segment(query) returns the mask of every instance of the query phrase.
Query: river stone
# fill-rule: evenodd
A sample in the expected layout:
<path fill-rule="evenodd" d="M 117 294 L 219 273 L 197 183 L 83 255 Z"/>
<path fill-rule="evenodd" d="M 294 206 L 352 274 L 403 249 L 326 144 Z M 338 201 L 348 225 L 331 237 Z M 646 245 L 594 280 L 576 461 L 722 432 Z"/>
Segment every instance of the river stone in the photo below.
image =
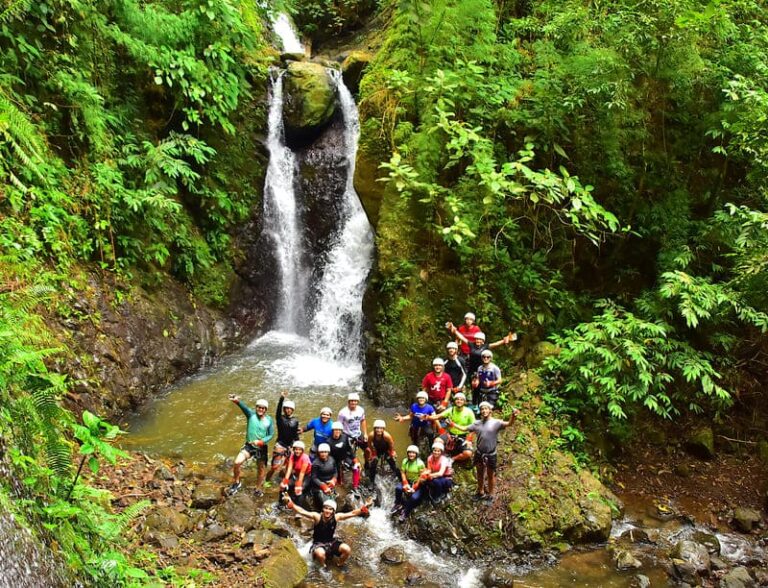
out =
<path fill-rule="evenodd" d="M 211 482 L 203 482 L 195 486 L 192 496 L 191 505 L 194 508 L 203 509 L 207 509 L 220 502 L 221 498 L 221 491 L 220 486 Z"/>
<path fill-rule="evenodd" d="M 229 535 L 230 531 L 218 522 L 214 522 L 205 528 L 198 536 L 203 542 L 213 542 L 218 541 Z"/>
<path fill-rule="evenodd" d="M 185 533 L 189 527 L 189 517 L 183 513 L 177 511 L 170 507 L 159 507 L 146 517 L 145 526 L 146 532 L 155 534 L 166 533 L 176 535 L 181 535 Z"/>
<path fill-rule="evenodd" d="M 642 564 L 629 550 L 619 549 L 613 553 L 613 558 L 617 569 L 620 570 L 636 569 L 642 567 Z"/>
<path fill-rule="evenodd" d="M 372 59 L 372 54 L 364 51 L 355 50 L 351 52 L 344 60 L 341 66 L 344 83 L 352 94 L 357 94 L 364 71 L 368 66 Z"/>
<path fill-rule="evenodd" d="M 292 540 L 288 539 L 281 539 L 273 545 L 271 556 L 263 561 L 260 574 L 266 588 L 293 588 L 299 586 L 304 580 L 308 571 L 307 563 L 298 551 Z"/>
<path fill-rule="evenodd" d="M 178 536 L 166 533 L 151 533 L 144 537 L 148 543 L 154 544 L 165 550 L 169 550 L 177 548 L 179 544 Z"/>
<path fill-rule="evenodd" d="M 690 540 L 683 540 L 676 544 L 671 554 L 673 567 L 676 576 L 681 580 L 690 584 L 697 585 L 699 577 L 705 575 L 709 572 L 710 564 L 710 558 L 709 553 L 706 547 Z"/>
<path fill-rule="evenodd" d="M 384 550 L 380 555 L 380 560 L 387 564 L 393 565 L 397 565 L 402 564 L 405 560 L 405 553 L 403 547 L 398 546 L 394 546 Z"/>
<path fill-rule="evenodd" d="M 321 64 L 307 62 L 290 62 L 285 75 L 283 112 L 287 141 L 293 145 L 310 143 L 331 119 L 336 109 L 336 88 L 329 74 Z"/>
<path fill-rule="evenodd" d="M 172 472 L 165 464 L 161 464 L 155 471 L 153 477 L 156 480 L 167 481 L 171 481 L 175 479 Z"/>
<path fill-rule="evenodd" d="M 648 534 L 645 530 L 638 528 L 631 528 L 621 533 L 621 539 L 628 541 L 632 543 L 644 543 L 649 544 L 653 543 Z"/>
<path fill-rule="evenodd" d="M 274 542 L 275 535 L 269 531 L 264 529 L 257 529 L 246 532 L 241 541 L 241 546 L 249 546 L 253 545 L 260 546 L 269 546 Z"/>
<path fill-rule="evenodd" d="M 633 579 L 630 584 L 631 588 L 650 588 L 651 584 L 650 579 L 646 576 L 641 574 L 637 574 Z"/>
<path fill-rule="evenodd" d="M 696 429 L 689 435 L 685 441 L 685 446 L 689 453 L 697 457 L 704 459 L 711 459 L 715 456 L 714 445 L 714 436 L 711 427 L 704 426 Z"/>
<path fill-rule="evenodd" d="M 732 524 L 736 529 L 744 533 L 750 533 L 756 525 L 760 522 L 761 518 L 760 513 L 753 509 L 741 507 L 735 509 Z"/>
<path fill-rule="evenodd" d="M 720 542 L 716 536 L 702 531 L 696 531 L 691 535 L 690 539 L 695 542 L 702 545 L 707 548 L 708 553 L 711 555 L 719 555 L 721 548 Z"/>
<path fill-rule="evenodd" d="M 733 569 L 723 576 L 719 584 L 720 588 L 750 588 L 756 586 L 755 582 L 750 575 L 748 570 L 744 566 L 740 566 Z"/>
<path fill-rule="evenodd" d="M 247 492 L 239 492 L 227 500 L 216 509 L 216 517 L 219 522 L 229 527 L 239 527 L 247 531 L 257 526 L 260 518 L 257 514 L 257 504 L 253 497 Z"/>
<path fill-rule="evenodd" d="M 488 569 L 483 577 L 483 583 L 485 587 L 502 588 L 512 588 L 514 585 L 514 576 L 509 572 L 503 569 Z"/>

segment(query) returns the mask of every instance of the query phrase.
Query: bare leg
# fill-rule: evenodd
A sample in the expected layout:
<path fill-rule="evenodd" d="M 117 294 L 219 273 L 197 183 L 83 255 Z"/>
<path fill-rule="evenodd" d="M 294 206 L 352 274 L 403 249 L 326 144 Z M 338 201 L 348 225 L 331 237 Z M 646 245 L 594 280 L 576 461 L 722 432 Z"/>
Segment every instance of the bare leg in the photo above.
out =
<path fill-rule="evenodd" d="M 477 494 L 481 495 L 484 494 L 484 483 L 485 465 L 482 461 L 477 463 L 476 467 L 477 485 Z"/>
<path fill-rule="evenodd" d="M 351 548 L 347 543 L 342 543 L 339 548 L 340 554 L 338 557 L 337 563 L 339 567 L 343 566 L 346 561 L 349 557 L 351 553 Z"/>
<path fill-rule="evenodd" d="M 487 472 L 488 484 L 488 495 L 493 496 L 495 488 L 495 471 L 489 467 Z"/>
<path fill-rule="evenodd" d="M 233 468 L 233 483 L 239 483 L 241 476 L 241 467 L 244 462 L 248 460 L 250 456 L 247 451 L 240 451 L 235 460 Z"/>
<path fill-rule="evenodd" d="M 257 481 L 256 488 L 261 489 L 264 483 L 266 476 L 266 464 L 260 461 L 258 463 L 257 477 Z"/>
<path fill-rule="evenodd" d="M 324 548 L 318 547 L 313 553 L 313 558 L 320 564 L 318 565 L 324 566 L 326 562 L 326 552 Z"/>

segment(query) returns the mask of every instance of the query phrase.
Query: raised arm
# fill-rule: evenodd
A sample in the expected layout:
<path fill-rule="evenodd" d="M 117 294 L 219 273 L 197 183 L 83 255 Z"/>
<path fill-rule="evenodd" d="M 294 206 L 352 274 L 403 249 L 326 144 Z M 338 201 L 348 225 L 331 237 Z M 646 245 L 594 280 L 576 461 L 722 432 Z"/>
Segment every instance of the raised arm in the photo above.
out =
<path fill-rule="evenodd" d="M 297 505 L 286 495 L 283 499 L 287 507 L 293 510 L 301 516 L 316 522 L 320 520 L 320 514 L 312 511 L 308 511 Z"/>
<path fill-rule="evenodd" d="M 373 502 L 374 501 L 373 497 L 369 497 L 364 504 L 360 507 L 352 511 L 345 513 L 339 513 L 335 514 L 337 522 L 358 516 L 369 516 L 369 509 Z"/>
<path fill-rule="evenodd" d="M 505 428 L 511 426 L 515 421 L 520 412 L 520 410 L 516 408 L 514 408 L 511 413 L 509 418 L 508 421 L 505 421 L 503 427 Z"/>

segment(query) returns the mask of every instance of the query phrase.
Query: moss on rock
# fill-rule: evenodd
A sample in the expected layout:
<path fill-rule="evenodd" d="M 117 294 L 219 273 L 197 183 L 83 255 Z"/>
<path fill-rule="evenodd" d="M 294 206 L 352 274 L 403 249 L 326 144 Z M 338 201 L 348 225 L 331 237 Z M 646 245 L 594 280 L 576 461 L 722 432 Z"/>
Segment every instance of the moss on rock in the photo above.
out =
<path fill-rule="evenodd" d="M 326 68 L 319 64 L 307 62 L 291 62 L 288 66 L 286 74 L 284 90 L 285 94 L 283 111 L 287 139 L 291 142 L 305 142 L 314 138 L 321 129 L 330 121 L 336 109 L 336 89 Z"/>
<path fill-rule="evenodd" d="M 292 540 L 288 539 L 281 539 L 273 544 L 270 557 L 265 561 L 260 575 L 266 588 L 292 588 L 301 584 L 307 575 L 308 569 L 306 562 L 297 549 Z"/>

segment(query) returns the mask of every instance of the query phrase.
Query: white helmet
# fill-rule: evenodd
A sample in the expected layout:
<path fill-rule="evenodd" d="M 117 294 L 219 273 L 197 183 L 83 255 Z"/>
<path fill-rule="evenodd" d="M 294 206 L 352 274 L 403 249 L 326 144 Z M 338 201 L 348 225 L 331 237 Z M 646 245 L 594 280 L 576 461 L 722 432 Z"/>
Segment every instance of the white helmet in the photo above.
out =
<path fill-rule="evenodd" d="M 488 357 L 492 358 L 493 356 L 493 355 L 492 351 L 486 349 L 482 351 L 481 356 L 482 357 Z"/>
<path fill-rule="evenodd" d="M 386 424 L 384 420 L 378 419 L 376 420 L 375 420 L 373 424 L 373 428 L 386 428 Z"/>
<path fill-rule="evenodd" d="M 445 449 L 444 443 L 440 442 L 437 440 L 434 441 L 432 445 L 432 449 L 439 449 L 442 451 L 446 450 Z"/>
<path fill-rule="evenodd" d="M 259 399 L 258 401 L 257 399 L 255 406 L 257 407 L 261 407 L 268 408 L 268 401 L 264 399 Z"/>
<path fill-rule="evenodd" d="M 330 499 L 323 502 L 323 507 L 329 506 L 330 507 L 335 511 L 337 510 L 337 505 L 336 501 Z"/>
<path fill-rule="evenodd" d="M 305 443 L 302 441 L 298 440 L 294 442 L 292 446 L 294 449 L 299 448 L 303 450 L 307 449 L 306 448 Z"/>
<path fill-rule="evenodd" d="M 467 312 L 464 316 L 464 319 L 468 319 L 468 318 L 475 322 L 476 318 L 475 314 L 471 312 Z"/>
<path fill-rule="evenodd" d="M 358 393 L 354 392 L 349 394 L 348 395 L 347 400 L 350 401 L 360 401 L 360 397 Z"/>
<path fill-rule="evenodd" d="M 333 415 L 333 412 L 331 408 L 326 406 L 326 407 L 321 408 L 320 413 L 321 417 L 323 414 L 327 414 L 331 416 Z"/>
<path fill-rule="evenodd" d="M 485 407 L 491 409 L 493 408 L 491 404 L 492 403 L 486 402 L 488 401 L 484 401 L 479 404 L 479 408 L 481 409 Z"/>
<path fill-rule="evenodd" d="M 295 404 L 294 402 L 290 400 L 286 400 L 283 404 L 283 409 L 287 409 L 289 408 L 295 410 Z"/>
<path fill-rule="evenodd" d="M 451 341 L 446 344 L 446 349 L 458 349 L 458 345 L 455 341 Z"/>
<path fill-rule="evenodd" d="M 478 333 L 475 333 L 473 338 L 475 339 L 479 339 L 483 341 L 487 340 L 486 339 L 486 335 L 485 334 L 481 332 L 476 332 Z"/>
<path fill-rule="evenodd" d="M 417 454 L 418 456 L 419 452 L 419 448 L 415 445 L 409 445 L 406 450 L 406 454 L 409 453 L 413 452 Z"/>
<path fill-rule="evenodd" d="M 417 400 L 418 399 L 421 398 L 428 399 L 428 393 L 422 390 L 419 390 L 416 395 Z"/>
<path fill-rule="evenodd" d="M 454 400 L 458 399 L 462 399 L 466 400 L 466 396 L 464 393 L 460 392 L 457 392 L 453 397 Z"/>
<path fill-rule="evenodd" d="M 321 443 L 317 448 L 317 453 L 324 452 L 330 452 L 330 445 L 326 443 Z"/>
<path fill-rule="evenodd" d="M 337 421 L 335 422 L 333 422 L 331 428 L 333 430 L 343 430 L 343 426 L 341 422 Z"/>
<path fill-rule="evenodd" d="M 432 363 L 433 366 L 437 365 L 444 366 L 445 364 L 444 360 L 442 358 L 438 357 L 434 359 Z"/>

